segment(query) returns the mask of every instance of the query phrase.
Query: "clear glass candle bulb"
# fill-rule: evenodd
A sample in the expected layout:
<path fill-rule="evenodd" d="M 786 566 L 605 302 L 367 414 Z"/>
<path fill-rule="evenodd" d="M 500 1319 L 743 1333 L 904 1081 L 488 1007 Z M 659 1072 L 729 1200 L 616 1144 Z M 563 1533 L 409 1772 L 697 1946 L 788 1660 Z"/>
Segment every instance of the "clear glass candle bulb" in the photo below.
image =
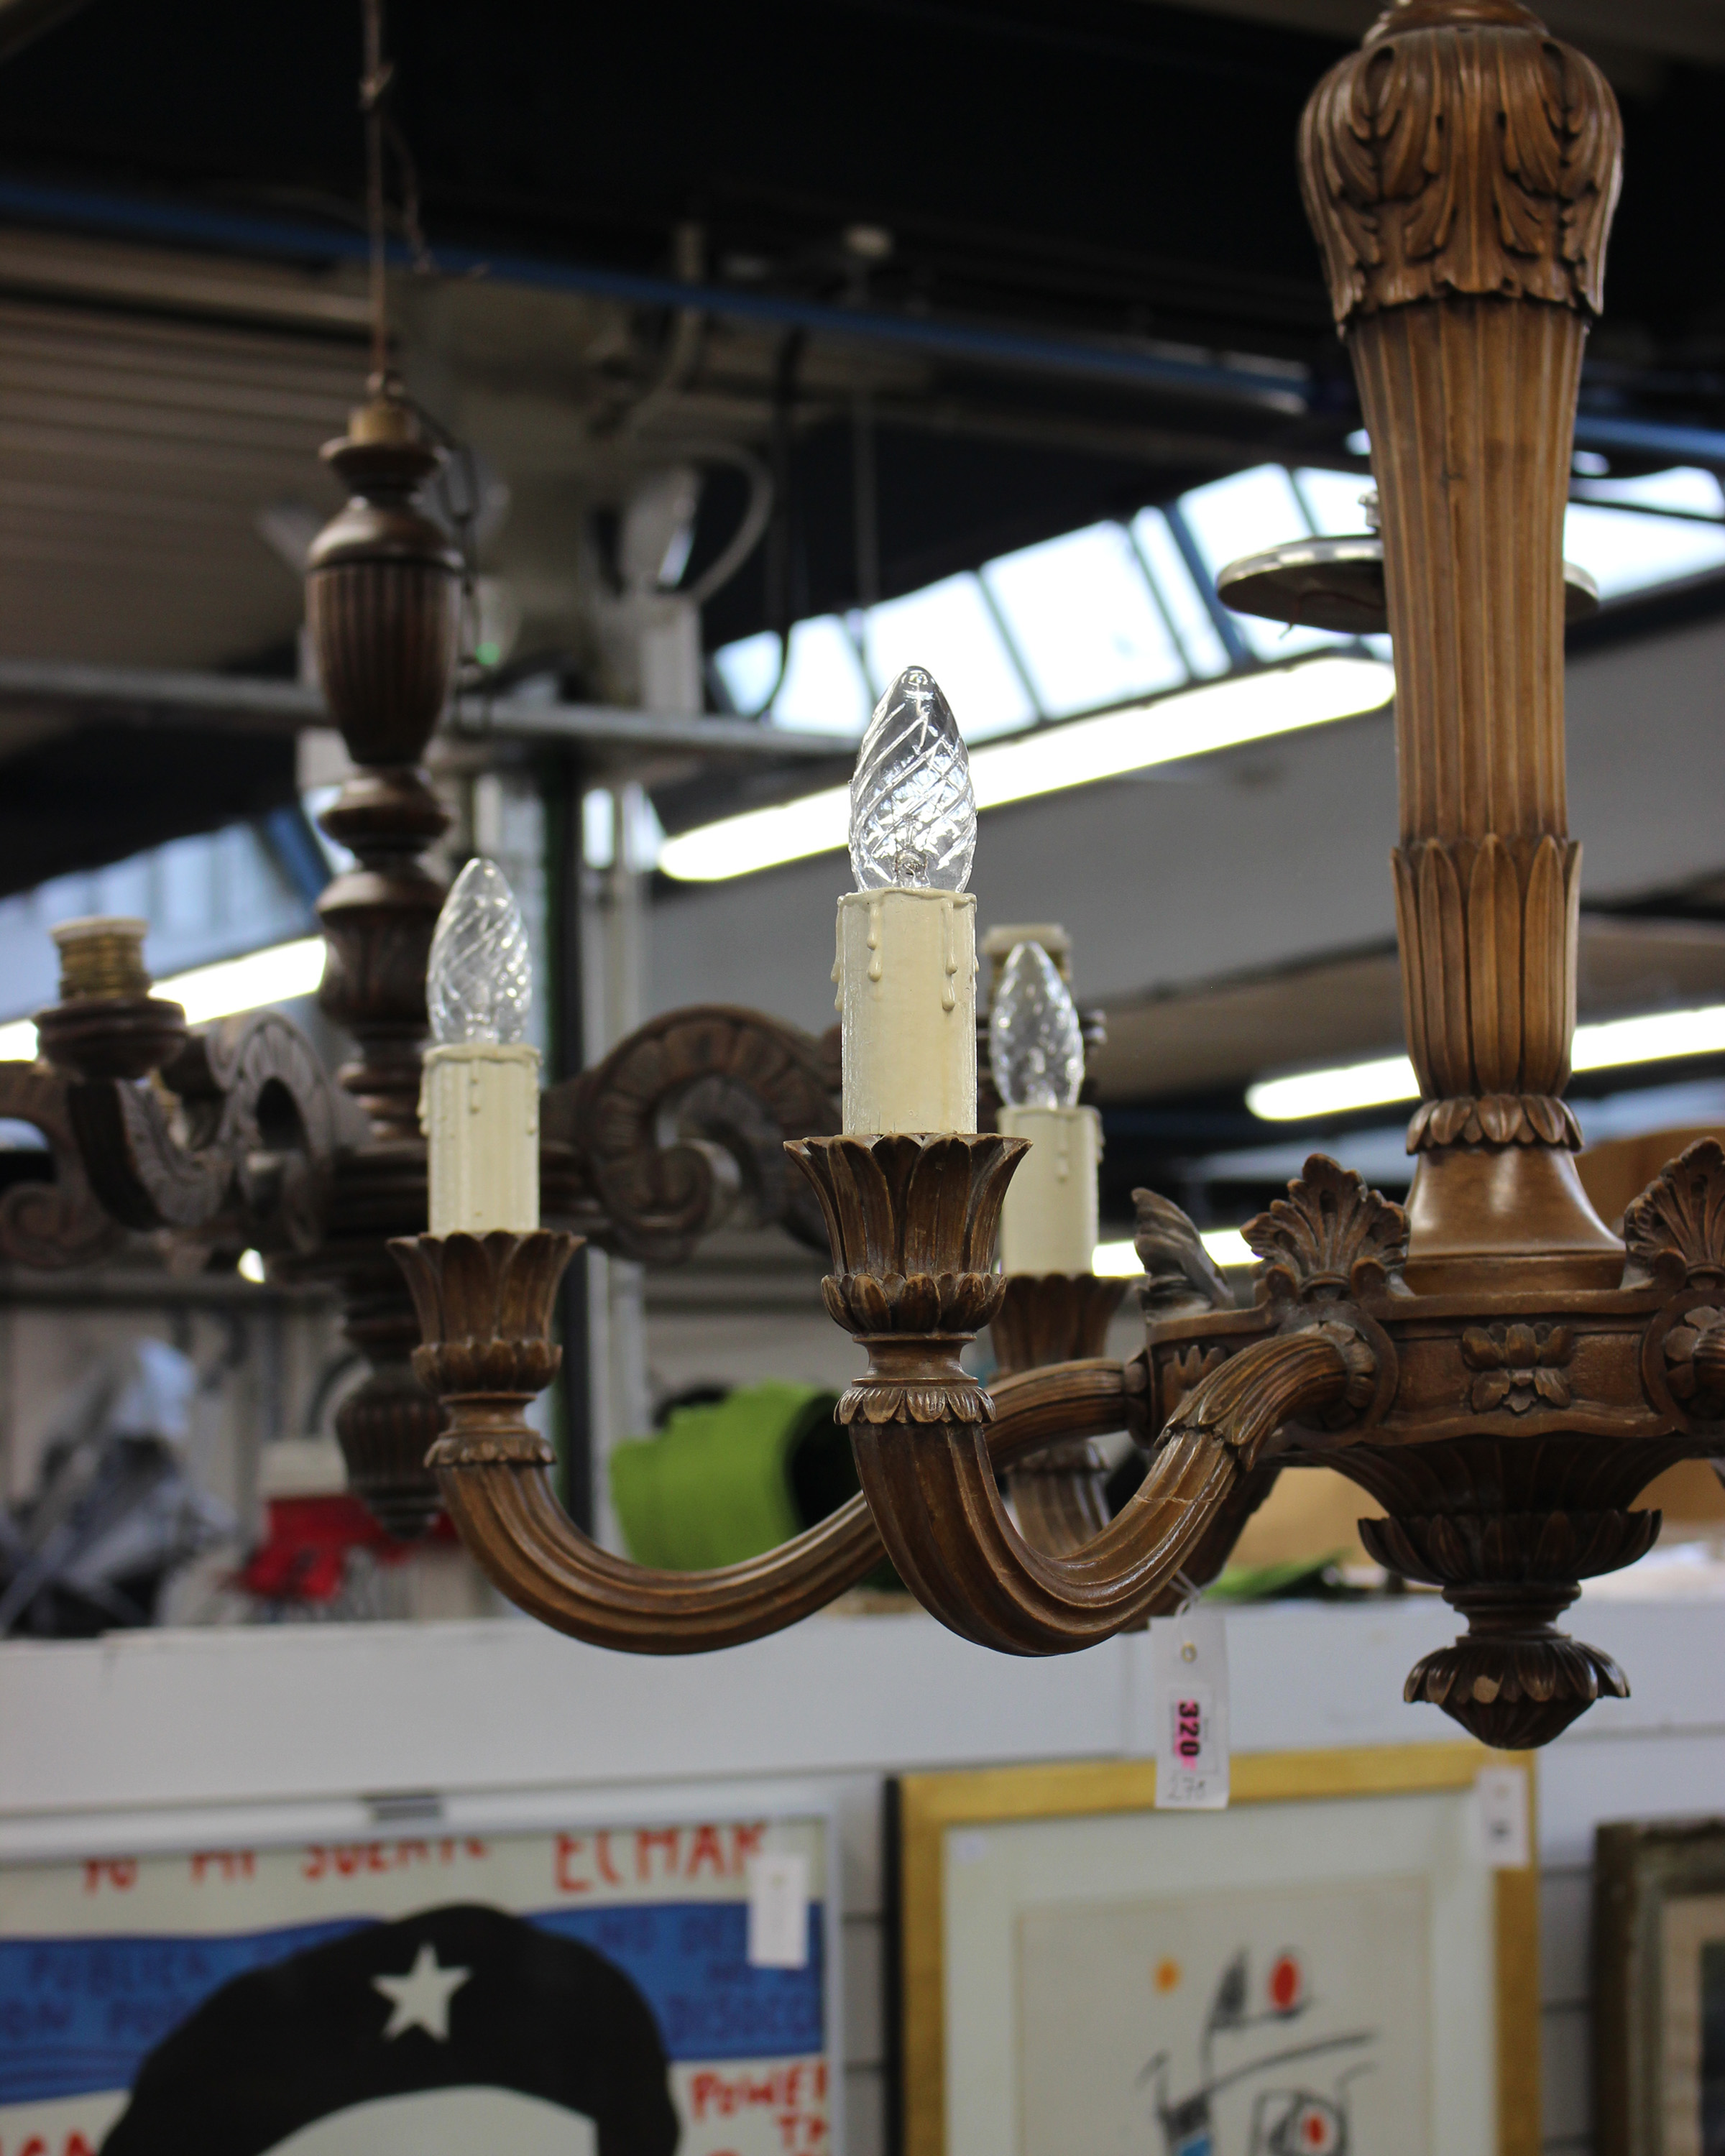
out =
<path fill-rule="evenodd" d="M 850 788 L 850 855 L 858 891 L 893 887 L 963 891 L 968 880 L 976 839 L 976 807 L 967 752 L 949 705 L 932 676 L 921 666 L 906 668 L 876 706 L 860 745 Z"/>
<path fill-rule="evenodd" d="M 465 865 L 449 893 L 438 920 L 429 957 L 427 990 L 432 1033 L 436 1044 L 519 1042 L 532 1004 L 531 959 L 526 927 L 509 882 L 494 861 L 477 856 Z"/>
<path fill-rule="evenodd" d="M 990 1068 L 1000 1099 L 1008 1107 L 1068 1107 L 1076 1105 L 1085 1075 L 1081 1029 L 1073 998 L 1057 968 L 1040 943 L 1029 940 L 1015 944 L 1009 956 L 991 1005 L 988 1027 Z"/>

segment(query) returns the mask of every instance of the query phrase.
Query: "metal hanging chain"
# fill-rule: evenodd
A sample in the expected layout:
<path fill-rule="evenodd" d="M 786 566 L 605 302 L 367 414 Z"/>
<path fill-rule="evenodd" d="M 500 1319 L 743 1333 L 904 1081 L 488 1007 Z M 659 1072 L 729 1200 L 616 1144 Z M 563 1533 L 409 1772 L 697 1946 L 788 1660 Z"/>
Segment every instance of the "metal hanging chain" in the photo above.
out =
<path fill-rule="evenodd" d="M 390 382 L 387 283 L 388 218 L 385 163 L 386 145 L 398 168 L 402 196 L 401 218 L 416 273 L 429 274 L 436 269 L 422 226 L 418 172 L 405 137 L 388 108 L 388 97 L 394 81 L 394 64 L 383 53 L 382 0 L 362 0 L 363 64 L 358 100 L 365 124 L 367 170 L 367 222 L 369 245 L 368 295 L 372 322 L 372 385 L 374 393 L 382 393 Z"/>
<path fill-rule="evenodd" d="M 369 298 L 372 322 L 371 388 L 374 394 L 383 393 L 388 373 L 388 332 L 386 275 L 386 241 L 382 103 L 393 70 L 382 59 L 382 0 L 362 0 L 364 49 L 363 68 L 360 85 L 360 105 L 364 116 L 367 163 L 367 218 L 369 244 Z"/>
<path fill-rule="evenodd" d="M 365 126 L 367 168 L 367 220 L 369 245 L 368 297 L 371 317 L 371 394 L 392 396 L 408 406 L 428 435 L 446 450 L 459 480 L 449 508 L 462 562 L 461 643 L 464 666 L 478 665 L 478 551 L 475 526 L 480 506 L 478 470 L 472 449 L 408 393 L 390 366 L 388 292 L 388 213 L 385 163 L 386 145 L 396 159 L 403 187 L 402 220 L 417 274 L 434 274 L 436 266 L 423 232 L 418 171 L 404 137 L 388 109 L 387 99 L 394 80 L 394 64 L 383 53 L 382 0 L 362 0 L 364 58 L 358 95 Z M 492 688 L 489 669 L 481 668 L 481 722 L 489 726 Z M 458 680 L 455 694 L 459 709 L 464 684 Z"/>

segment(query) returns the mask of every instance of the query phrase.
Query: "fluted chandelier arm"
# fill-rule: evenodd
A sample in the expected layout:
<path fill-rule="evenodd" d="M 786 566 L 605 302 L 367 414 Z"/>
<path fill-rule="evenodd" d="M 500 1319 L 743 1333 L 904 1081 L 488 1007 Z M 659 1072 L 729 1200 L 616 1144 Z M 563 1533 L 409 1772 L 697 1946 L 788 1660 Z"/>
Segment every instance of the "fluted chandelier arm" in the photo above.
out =
<path fill-rule="evenodd" d="M 793 1625 L 856 1584 L 882 1560 L 881 1541 L 860 1496 L 791 1543 L 747 1563 L 705 1572 L 678 1573 L 635 1566 L 610 1556 L 583 1534 L 558 1502 L 546 1467 L 441 1467 L 438 1476 L 445 1505 L 465 1544 L 500 1591 L 531 1616 L 588 1644 L 639 1653 L 682 1655 L 737 1645 Z"/>
<path fill-rule="evenodd" d="M 1106 1530 L 1078 1552 L 1056 1559 L 1032 1550 L 1017 1532 L 1000 1501 L 986 1426 L 961 1422 L 854 1424 L 853 1439 L 864 1490 L 893 1562 L 924 1605 L 956 1632 L 998 1650 L 1036 1656 L 1077 1650 L 1148 1614 L 1255 1466 L 1260 1450 L 1286 1421 L 1323 1415 L 1345 1401 L 1358 1352 L 1351 1335 L 1327 1326 L 1256 1341 L 1220 1367 L 1191 1394 L 1166 1427 L 1146 1481 Z"/>
<path fill-rule="evenodd" d="M 686 1654 L 736 1645 L 785 1628 L 829 1604 L 883 1562 L 884 1544 L 862 1496 L 854 1498 L 824 1522 L 778 1548 L 738 1564 L 701 1572 L 668 1572 L 636 1565 L 600 1548 L 574 1524 L 557 1499 L 550 1469 L 542 1459 L 509 1454 L 494 1440 L 481 1449 L 490 1456 L 461 1459 L 446 1437 L 434 1455 L 444 1501 L 465 1544 L 501 1592 L 540 1622 L 592 1644 L 639 1653 Z M 1120 1363 L 1099 1358 L 1026 1373 L 1002 1382 L 987 1450 L 1002 1469 L 1053 1440 L 1100 1435 L 1122 1426 L 1128 1377 Z"/>

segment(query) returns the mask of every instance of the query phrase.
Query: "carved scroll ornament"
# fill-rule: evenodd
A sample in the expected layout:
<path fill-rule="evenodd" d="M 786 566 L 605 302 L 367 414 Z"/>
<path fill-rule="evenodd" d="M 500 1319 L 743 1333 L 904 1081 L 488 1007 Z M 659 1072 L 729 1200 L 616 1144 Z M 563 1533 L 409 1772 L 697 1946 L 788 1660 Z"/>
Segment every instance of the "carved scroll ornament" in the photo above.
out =
<path fill-rule="evenodd" d="M 1620 182 L 1621 127 L 1614 95 L 1598 68 L 1546 33 L 1535 15 L 1512 0 L 1402 0 L 1387 11 L 1363 47 L 1329 72 L 1307 105 L 1300 135 L 1300 172 L 1308 216 L 1320 239 L 1335 318 L 1343 326 L 1355 316 L 1455 294 L 1531 299 L 1599 313 L 1602 305 L 1605 240 Z"/>
<path fill-rule="evenodd" d="M 839 1122 L 834 1085 L 819 1042 L 757 1013 L 726 1006 L 696 1006 L 647 1022 L 587 1073 L 547 1090 L 542 1125 L 547 1137 L 572 1145 L 593 1194 L 592 1215 L 582 1224 L 593 1243 L 619 1255 L 646 1262 L 681 1263 L 746 1194 L 756 1220 L 778 1222 L 798 1240 L 824 1249 L 826 1239 L 812 1194 L 784 1159 L 783 1140 L 833 1132 Z"/>
<path fill-rule="evenodd" d="M 98 1196 L 113 1219 L 138 1230 L 170 1228 L 213 1235 L 223 1230 L 268 1253 L 311 1250 L 321 1237 L 329 1180 L 339 1150 L 364 1141 L 367 1125 L 357 1103 L 328 1078 L 309 1042 L 286 1019 L 266 1011 L 188 1036 L 162 1075 L 162 1086 L 123 1080 L 88 1080 L 71 1085 L 67 1099 L 80 1148 Z"/>

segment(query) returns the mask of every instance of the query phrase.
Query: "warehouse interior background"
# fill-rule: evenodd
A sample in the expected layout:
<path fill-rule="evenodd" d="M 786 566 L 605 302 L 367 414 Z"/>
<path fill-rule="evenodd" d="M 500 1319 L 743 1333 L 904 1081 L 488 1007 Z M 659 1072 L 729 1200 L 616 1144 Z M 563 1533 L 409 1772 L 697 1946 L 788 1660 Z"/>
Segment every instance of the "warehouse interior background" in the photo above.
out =
<path fill-rule="evenodd" d="M 1147 1186 L 1185 1207 L 1225 1266 L 1250 1262 L 1237 1232 L 1319 1148 L 1398 1198 L 1411 1176 L 1392 877 L 1395 778 L 1389 639 L 1276 627 L 1222 606 L 1217 572 L 1282 541 L 1367 531 L 1370 449 L 1294 180 L 1293 136 L 1310 86 L 1370 25 L 1373 0 L 757 0 L 730 8 L 424 0 L 388 17 L 391 361 L 447 457 L 429 496 L 467 564 L 463 681 L 431 753 L 453 824 L 438 865 L 484 851 L 508 870 L 535 946 L 534 1037 L 553 1076 L 586 1068 L 648 1018 L 693 1004 L 751 1007 L 821 1036 L 832 1024 L 833 903 L 851 880 L 832 804 L 875 701 L 906 664 L 927 665 L 947 694 L 985 783 L 973 878 L 980 925 L 1060 923 L 1080 1008 L 1098 1015 L 1088 1081 L 1104 1130 L 1101 1266 L 1132 1275 L 1132 1190 Z M 92 913 L 144 917 L 151 970 L 198 1019 L 277 1004 L 340 1058 L 318 1009 L 317 899 L 343 857 L 314 821 L 344 774 L 303 635 L 305 552 L 342 496 L 319 454 L 365 394 L 370 342 L 358 6 L 9 0 L 0 28 L 0 1059 L 27 1061 L 57 979 L 52 926 Z M 1602 602 L 1568 639 L 1569 827 L 1584 844 L 1575 1106 L 1609 1219 L 1686 1137 L 1725 1123 L 1725 253 L 1709 237 L 1725 77 L 1725 8 L 1713 0 L 1548 0 L 1544 18 L 1599 61 L 1623 107 L 1626 179 L 1584 377 L 1565 545 Z M 24 1507 L 123 1383 L 158 1386 L 187 1465 L 184 1553 L 155 1616 L 167 1626 L 245 1625 L 270 1599 L 246 1574 L 272 1496 L 340 1486 L 332 1417 L 358 1366 L 327 1303 L 269 1283 L 245 1250 L 186 1272 L 139 1235 L 118 1261 L 69 1276 L 0 1268 L 0 1507 Z M 588 1252 L 564 1377 L 543 1408 L 572 1515 L 621 1549 L 607 1460 L 680 1403 L 770 1377 L 838 1389 L 857 1359 L 820 1304 L 821 1259 L 742 1209 L 685 1266 L 649 1269 Z M 340 1619 L 495 1620 L 503 1605 L 449 1537 L 413 1553 L 358 1550 L 319 1614 Z M 1588 2147 L 1585 2024 L 1579 1975 L 1548 1996 L 1548 2148 Z M 1303 1494 L 1242 1556 L 1358 1568 L 1354 1497 Z M 1664 1553 L 1717 1550 L 1725 1491 L 1700 1463 L 1666 1478 Z M 0 1190 L 52 1174 L 39 1132 L 0 1122 Z M 851 2156 L 884 2146 L 879 2061 L 857 2059 Z M 1581 1926 L 1586 1854 L 1568 1826 L 1551 1922 Z M 1121 717 L 1137 747 L 1086 768 L 1091 721 Z M 1129 1355 L 1142 1321 L 1128 1291 L 1110 1347 Z"/>

